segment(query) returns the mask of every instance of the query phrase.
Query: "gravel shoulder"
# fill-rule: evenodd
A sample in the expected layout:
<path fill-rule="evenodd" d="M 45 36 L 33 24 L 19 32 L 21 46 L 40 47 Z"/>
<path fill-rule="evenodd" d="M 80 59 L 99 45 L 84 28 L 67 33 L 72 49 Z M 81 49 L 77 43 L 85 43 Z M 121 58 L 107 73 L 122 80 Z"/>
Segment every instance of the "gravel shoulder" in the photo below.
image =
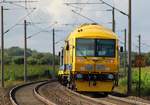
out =
<path fill-rule="evenodd" d="M 150 105 L 150 96 L 148 97 L 141 97 L 141 98 L 133 96 L 128 96 L 130 97 L 126 97 L 129 99 L 142 102 L 149 103 Z"/>
<path fill-rule="evenodd" d="M 11 89 L 6 88 L 4 89 L 0 88 L 0 105 L 12 105 L 9 99 L 9 90 Z"/>
<path fill-rule="evenodd" d="M 65 89 L 67 88 L 65 88 L 57 82 L 52 82 L 54 83 L 50 83 L 41 87 L 39 90 L 40 94 L 51 101 L 57 104 L 58 105 L 100 105 L 100 104 L 95 102 L 95 103 L 90 101 L 77 96 L 73 94 L 72 94 Z"/>

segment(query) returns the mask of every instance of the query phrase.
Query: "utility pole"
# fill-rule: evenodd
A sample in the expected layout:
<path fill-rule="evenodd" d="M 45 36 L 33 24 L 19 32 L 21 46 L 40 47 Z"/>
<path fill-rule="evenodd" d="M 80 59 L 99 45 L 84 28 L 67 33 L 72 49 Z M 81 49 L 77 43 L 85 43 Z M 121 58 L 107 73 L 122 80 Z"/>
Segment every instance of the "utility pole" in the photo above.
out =
<path fill-rule="evenodd" d="M 127 75 L 127 69 L 126 71 L 127 61 L 127 50 L 126 46 L 127 42 L 127 31 L 128 30 L 124 29 L 124 50 L 125 48 L 124 55 L 124 64 L 125 76 Z"/>
<path fill-rule="evenodd" d="M 112 8 L 112 30 L 114 33 L 116 29 L 115 28 L 115 23 L 116 25 L 115 20 L 115 8 Z"/>
<path fill-rule="evenodd" d="M 25 0 L 25 9 L 27 9 L 27 0 Z"/>
<path fill-rule="evenodd" d="M 25 19 L 24 21 L 24 82 L 27 82 L 27 53 L 26 55 L 27 49 L 27 23 Z"/>
<path fill-rule="evenodd" d="M 128 4 L 129 2 L 128 6 L 129 4 L 128 9 L 129 13 L 127 14 L 124 12 L 118 9 L 107 3 L 103 0 L 98 0 L 100 1 L 104 4 L 115 9 L 115 10 L 128 17 L 128 82 L 127 80 L 128 85 L 127 94 L 130 95 L 131 94 L 132 84 L 132 74 L 131 70 L 132 64 L 131 58 L 132 46 L 132 0 L 128 0 Z"/>
<path fill-rule="evenodd" d="M 127 94 L 130 95 L 131 94 L 132 84 L 132 73 L 131 69 L 132 65 L 131 57 L 132 49 L 132 14 L 131 16 L 132 12 L 132 0 L 129 0 L 129 6 L 128 10 L 129 8 L 128 12 L 129 10 L 128 18 L 129 22 L 128 20 L 128 32 L 129 30 L 128 35 L 128 89 L 126 90 L 128 90 Z"/>
<path fill-rule="evenodd" d="M 55 75 L 55 29 L 53 27 L 53 69 Z"/>
<path fill-rule="evenodd" d="M 141 65 L 139 63 L 139 98 L 141 95 Z M 141 35 L 139 35 L 139 55 L 141 61 Z"/>
<path fill-rule="evenodd" d="M 4 25 L 3 14 L 3 10 L 4 12 L 3 6 L 1 6 L 1 85 L 4 89 Z"/>

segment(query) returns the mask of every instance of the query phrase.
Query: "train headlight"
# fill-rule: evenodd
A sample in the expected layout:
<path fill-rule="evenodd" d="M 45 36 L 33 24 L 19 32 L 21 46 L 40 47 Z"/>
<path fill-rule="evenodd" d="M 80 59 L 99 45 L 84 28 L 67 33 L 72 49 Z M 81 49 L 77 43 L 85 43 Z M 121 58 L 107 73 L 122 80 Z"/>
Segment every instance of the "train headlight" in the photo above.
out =
<path fill-rule="evenodd" d="M 110 80 L 114 79 L 114 75 L 112 74 L 108 74 L 108 79 L 112 79 Z"/>
<path fill-rule="evenodd" d="M 96 65 L 96 70 L 105 70 L 107 68 L 103 65 Z"/>
<path fill-rule="evenodd" d="M 76 79 L 82 79 L 83 77 L 83 75 L 81 74 L 76 74 Z"/>
<path fill-rule="evenodd" d="M 108 67 L 106 67 L 105 70 L 109 71 L 111 69 Z"/>
<path fill-rule="evenodd" d="M 85 69 L 89 71 L 93 70 L 94 69 L 93 65 L 87 64 L 86 66 L 85 64 Z"/>
<path fill-rule="evenodd" d="M 96 70 L 104 70 L 109 71 L 110 69 L 111 68 L 104 66 L 106 65 L 96 65 Z"/>
<path fill-rule="evenodd" d="M 85 70 L 85 67 L 80 67 L 81 72 L 82 71 Z"/>

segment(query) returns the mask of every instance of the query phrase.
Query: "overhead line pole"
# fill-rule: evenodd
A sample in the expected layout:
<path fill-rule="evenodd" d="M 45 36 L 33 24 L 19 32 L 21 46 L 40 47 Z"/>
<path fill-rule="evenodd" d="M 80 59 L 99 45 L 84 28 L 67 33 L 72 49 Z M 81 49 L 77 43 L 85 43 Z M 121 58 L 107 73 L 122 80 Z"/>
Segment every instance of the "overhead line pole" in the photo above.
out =
<path fill-rule="evenodd" d="M 124 50 L 125 48 L 124 55 L 124 64 L 125 76 L 127 75 L 127 69 L 126 71 L 127 61 L 127 45 L 126 47 L 127 43 L 127 31 L 128 30 L 124 29 Z"/>
<path fill-rule="evenodd" d="M 25 19 L 24 21 L 24 82 L 27 82 L 27 53 L 26 55 L 27 49 L 27 23 Z"/>
<path fill-rule="evenodd" d="M 1 6 L 1 85 L 4 89 L 4 25 L 3 14 L 3 10 L 4 12 L 3 6 Z"/>
<path fill-rule="evenodd" d="M 112 8 L 112 30 L 114 33 L 116 29 L 115 24 L 116 24 L 115 21 L 115 10 L 116 9 Z"/>
<path fill-rule="evenodd" d="M 127 84 L 128 82 L 127 94 L 130 95 L 131 94 L 132 84 L 132 74 L 131 70 L 132 64 L 131 58 L 132 46 L 132 0 L 128 0 L 128 4 L 129 2 L 128 6 L 129 4 L 128 9 L 129 13 L 127 14 L 124 12 L 118 9 L 107 3 L 103 0 L 98 0 L 100 1 L 104 4 L 106 4 L 108 6 L 113 8 L 117 11 L 124 15 L 128 16 L 128 79 Z"/>
<path fill-rule="evenodd" d="M 53 66 L 54 76 L 55 78 L 55 29 L 53 28 L 52 32 L 53 30 Z"/>
<path fill-rule="evenodd" d="M 140 98 L 141 94 L 141 65 L 139 65 L 139 94 L 138 94 Z M 139 55 L 141 58 L 141 35 L 139 35 Z"/>
<path fill-rule="evenodd" d="M 131 57 L 132 49 L 132 15 L 131 17 L 132 11 L 132 0 L 129 0 L 129 6 L 128 10 L 129 8 L 128 12 L 129 10 L 128 18 L 129 22 L 128 20 L 128 90 L 127 94 L 130 95 L 131 94 L 132 84 L 132 73 L 131 69 L 132 65 Z"/>
<path fill-rule="evenodd" d="M 27 0 L 25 0 L 25 9 L 27 9 Z"/>

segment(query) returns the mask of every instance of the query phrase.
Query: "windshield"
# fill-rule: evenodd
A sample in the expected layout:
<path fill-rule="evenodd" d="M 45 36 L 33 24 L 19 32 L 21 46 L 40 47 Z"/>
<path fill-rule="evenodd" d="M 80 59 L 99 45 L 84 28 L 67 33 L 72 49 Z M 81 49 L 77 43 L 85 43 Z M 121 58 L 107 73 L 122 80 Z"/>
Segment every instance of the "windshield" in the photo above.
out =
<path fill-rule="evenodd" d="M 94 56 L 95 54 L 95 50 L 94 52 L 95 47 L 94 49 L 95 41 L 94 39 L 77 39 L 77 56 Z"/>
<path fill-rule="evenodd" d="M 115 55 L 115 41 L 113 40 L 99 40 L 98 38 L 96 45 L 96 55 L 99 56 L 110 57 L 114 57 Z"/>
<path fill-rule="evenodd" d="M 98 39 L 97 39 L 77 39 L 77 43 L 76 50 L 77 48 L 76 55 L 77 56 L 84 56 L 99 57 L 115 57 L 115 40 Z"/>

